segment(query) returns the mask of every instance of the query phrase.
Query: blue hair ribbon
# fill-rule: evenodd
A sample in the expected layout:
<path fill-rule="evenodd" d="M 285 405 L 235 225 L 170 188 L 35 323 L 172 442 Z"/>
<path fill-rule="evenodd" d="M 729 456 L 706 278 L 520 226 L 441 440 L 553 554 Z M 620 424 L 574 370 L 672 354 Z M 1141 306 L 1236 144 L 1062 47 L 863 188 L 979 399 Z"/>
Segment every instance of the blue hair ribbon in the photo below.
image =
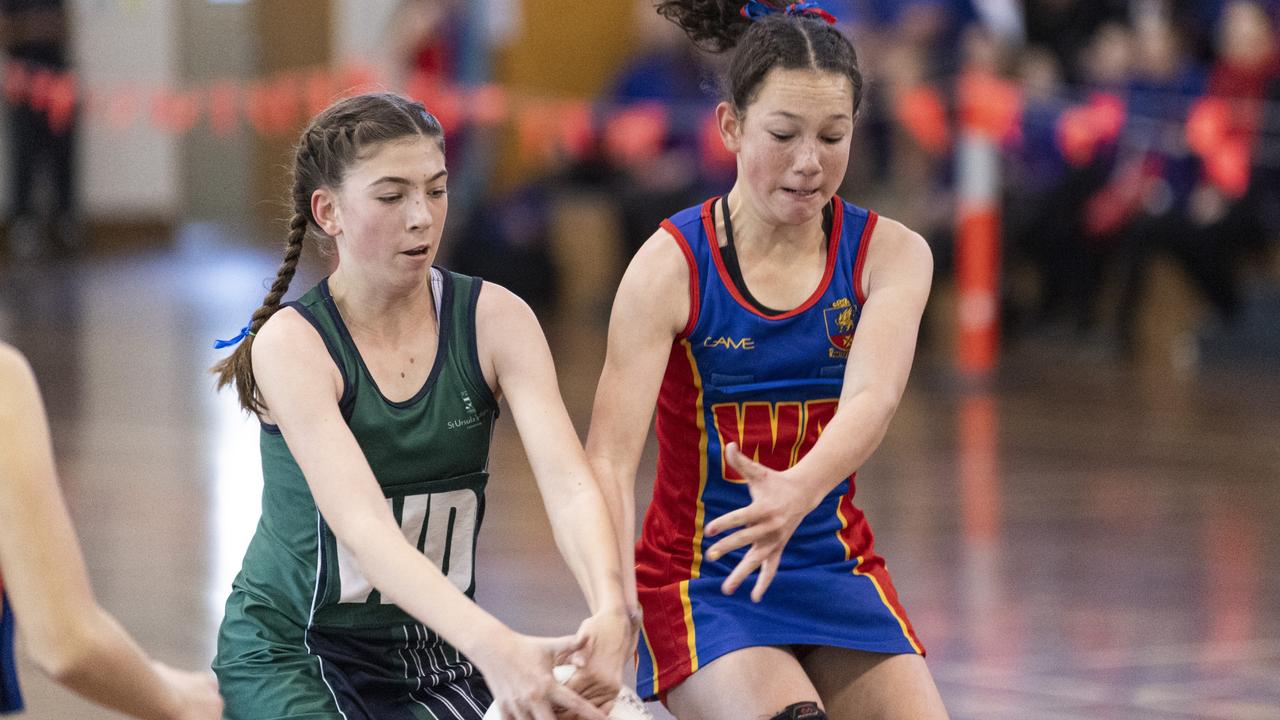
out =
<path fill-rule="evenodd" d="M 246 338 L 256 334 L 250 331 L 250 327 L 252 323 L 250 323 L 241 328 L 238 335 L 228 340 L 223 340 L 215 339 L 213 349 L 221 349 L 234 346 Z"/>
<path fill-rule="evenodd" d="M 740 9 L 740 14 L 749 20 L 755 21 L 764 17 L 781 12 L 789 16 L 798 17 L 815 17 L 833 25 L 839 22 L 836 17 L 821 7 L 819 3 L 814 0 L 802 2 L 791 2 L 783 8 L 778 8 L 756 0 L 750 0 Z"/>

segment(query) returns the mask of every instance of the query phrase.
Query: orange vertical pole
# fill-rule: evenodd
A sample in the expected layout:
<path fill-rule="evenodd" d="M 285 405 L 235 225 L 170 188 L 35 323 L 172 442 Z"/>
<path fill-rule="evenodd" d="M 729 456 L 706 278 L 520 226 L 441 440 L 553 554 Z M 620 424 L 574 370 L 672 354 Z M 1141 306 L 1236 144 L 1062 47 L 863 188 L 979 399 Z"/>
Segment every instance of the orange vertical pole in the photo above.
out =
<path fill-rule="evenodd" d="M 993 371 L 998 360 L 1000 307 L 999 288 L 1001 246 L 999 205 L 1001 181 L 1000 175 L 999 142 L 1012 127 L 1020 111 L 1016 94 L 1010 85 L 987 73 L 969 72 L 960 78 L 957 93 L 960 129 L 956 153 L 957 173 L 957 204 L 956 237 L 957 331 L 956 364 L 961 374 L 972 377 L 985 377 Z"/>

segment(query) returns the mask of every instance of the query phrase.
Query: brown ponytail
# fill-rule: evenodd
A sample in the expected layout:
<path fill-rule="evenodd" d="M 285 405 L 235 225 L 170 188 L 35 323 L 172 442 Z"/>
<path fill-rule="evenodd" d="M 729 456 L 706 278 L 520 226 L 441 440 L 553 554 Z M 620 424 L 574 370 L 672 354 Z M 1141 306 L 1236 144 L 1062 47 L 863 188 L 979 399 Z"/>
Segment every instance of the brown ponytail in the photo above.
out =
<path fill-rule="evenodd" d="M 844 75 L 850 80 L 853 93 L 853 113 L 857 112 L 862 97 L 863 81 L 853 44 L 837 27 L 817 18 L 779 13 L 750 21 L 742 15 L 743 2 L 739 0 L 660 0 L 656 11 L 679 26 L 698 46 L 713 52 L 733 51 L 724 82 L 724 94 L 739 113 L 743 113 L 754 100 L 760 86 L 769 71 L 776 67 L 787 69 L 815 69 Z M 770 0 L 767 4 L 778 10 L 788 4 L 780 0 Z"/>

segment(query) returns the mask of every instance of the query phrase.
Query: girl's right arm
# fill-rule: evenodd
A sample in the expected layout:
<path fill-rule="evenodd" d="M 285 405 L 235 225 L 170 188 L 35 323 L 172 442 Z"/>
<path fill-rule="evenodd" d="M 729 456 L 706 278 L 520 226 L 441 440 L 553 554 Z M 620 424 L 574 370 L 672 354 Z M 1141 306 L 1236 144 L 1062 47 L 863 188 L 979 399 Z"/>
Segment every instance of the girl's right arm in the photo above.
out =
<path fill-rule="evenodd" d="M 675 238 L 665 230 L 658 230 L 637 252 L 620 282 L 610 320 L 606 358 L 597 389 L 586 447 L 589 462 L 600 485 L 612 518 L 622 564 L 626 599 L 631 610 L 638 610 L 634 568 L 635 508 L 635 477 L 673 341 L 687 323 L 690 311 L 690 268 Z"/>
<path fill-rule="evenodd" d="M 511 718 L 551 718 L 551 702 L 570 708 L 584 717 L 605 720 L 595 708 L 553 680 L 551 670 L 557 656 L 574 648 L 574 638 L 542 639 L 517 634 L 477 605 L 449 581 L 438 567 L 406 540 L 362 451 L 339 412 L 338 403 L 342 381 L 318 333 L 296 312 L 285 308 L 272 317 L 255 338 L 252 353 L 254 376 L 272 417 L 303 472 L 320 513 L 339 541 L 351 551 L 367 580 L 392 602 L 432 629 L 476 663 L 488 680 L 496 701 Z"/>
<path fill-rule="evenodd" d="M 222 704 L 212 674 L 181 672 L 150 660 L 121 626 L 95 601 L 79 546 L 59 488 L 45 413 L 34 376 L 24 358 L 14 349 L 0 343 L 0 568 L 19 629 L 37 666 L 51 678 L 89 700 L 135 717 L 152 719 L 213 720 L 221 716 Z"/>

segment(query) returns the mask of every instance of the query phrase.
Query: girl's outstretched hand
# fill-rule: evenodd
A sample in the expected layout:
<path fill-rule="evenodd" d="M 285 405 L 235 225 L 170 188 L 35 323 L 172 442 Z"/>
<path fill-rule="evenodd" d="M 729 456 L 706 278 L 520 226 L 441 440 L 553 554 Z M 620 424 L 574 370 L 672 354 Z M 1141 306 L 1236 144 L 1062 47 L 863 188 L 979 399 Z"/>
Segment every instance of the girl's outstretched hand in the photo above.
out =
<path fill-rule="evenodd" d="M 708 559 L 714 561 L 732 551 L 750 545 L 748 552 L 722 584 L 722 590 L 726 595 L 734 593 L 748 576 L 758 569 L 760 573 L 751 593 L 753 602 L 759 602 L 775 576 L 786 544 L 802 520 L 817 505 L 818 499 L 809 497 L 805 488 L 790 480 L 785 472 L 774 470 L 758 463 L 743 455 L 736 442 L 725 447 L 726 462 L 746 479 L 752 500 L 751 504 L 720 516 L 706 526 L 705 535 L 714 536 L 734 528 L 741 528 L 718 541 L 707 550 Z"/>
<path fill-rule="evenodd" d="M 607 714 L 619 692 L 624 666 L 634 647 L 635 630 L 627 613 L 620 610 L 600 612 L 584 620 L 579 629 L 577 636 L 583 644 L 581 649 L 573 653 L 569 659 L 575 670 L 566 685 Z"/>
<path fill-rule="evenodd" d="M 209 672 L 190 672 L 178 670 L 158 662 L 153 662 L 153 668 L 168 687 L 174 699 L 175 710 L 173 717 L 177 720 L 218 720 L 222 717 L 223 702 L 218 690 L 216 678 Z"/>
<path fill-rule="evenodd" d="M 580 695 L 555 680 L 552 669 L 558 662 L 583 648 L 586 639 L 580 636 L 568 636 L 556 638 L 532 637 L 509 631 L 485 645 L 485 651 L 472 657 L 483 673 L 493 695 L 493 705 L 504 720 L 555 720 L 558 710 L 567 713 L 561 717 L 580 718 L 584 720 L 607 720 L 606 715 Z M 486 717 L 494 715 L 492 709 Z"/>

